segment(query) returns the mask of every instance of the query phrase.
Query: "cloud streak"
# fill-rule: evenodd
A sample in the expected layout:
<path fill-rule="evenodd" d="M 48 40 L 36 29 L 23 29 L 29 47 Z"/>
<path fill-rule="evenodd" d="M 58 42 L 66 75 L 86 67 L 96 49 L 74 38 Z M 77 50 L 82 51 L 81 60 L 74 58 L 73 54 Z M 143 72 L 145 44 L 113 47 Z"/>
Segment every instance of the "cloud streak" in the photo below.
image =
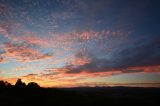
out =
<path fill-rule="evenodd" d="M 41 60 L 51 58 L 51 55 L 47 54 L 43 54 L 36 50 L 32 48 L 27 44 L 18 44 L 6 43 L 4 49 L 5 49 L 5 53 L 2 55 L 6 57 L 11 57 L 16 59 L 22 62 L 27 62 L 37 60 Z"/>

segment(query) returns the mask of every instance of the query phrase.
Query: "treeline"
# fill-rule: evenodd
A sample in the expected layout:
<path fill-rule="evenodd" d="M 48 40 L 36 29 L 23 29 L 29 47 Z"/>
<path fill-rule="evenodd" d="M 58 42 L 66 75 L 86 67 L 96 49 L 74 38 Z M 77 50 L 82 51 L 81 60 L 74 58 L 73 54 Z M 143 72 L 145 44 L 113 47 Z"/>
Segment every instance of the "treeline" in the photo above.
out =
<path fill-rule="evenodd" d="M 131 105 L 135 106 L 140 104 L 143 105 L 160 106 L 159 97 L 160 99 L 160 89 L 158 88 L 150 88 L 120 87 L 88 87 L 80 88 L 82 87 L 72 88 L 44 88 L 40 87 L 37 83 L 33 82 L 28 83 L 27 85 L 19 79 L 18 79 L 14 86 L 9 83 L 4 81 L 0 81 L 0 106 L 53 106 L 51 105 L 60 106 L 94 106 L 123 105 Z"/>
<path fill-rule="evenodd" d="M 40 88 L 40 86 L 35 82 L 31 82 L 27 84 L 24 83 L 24 81 L 23 83 L 21 79 L 18 79 L 16 83 L 14 84 L 16 85 L 13 85 L 6 81 L 1 80 L 0 83 L 0 89 L 13 88 L 21 89 L 26 88 Z"/>

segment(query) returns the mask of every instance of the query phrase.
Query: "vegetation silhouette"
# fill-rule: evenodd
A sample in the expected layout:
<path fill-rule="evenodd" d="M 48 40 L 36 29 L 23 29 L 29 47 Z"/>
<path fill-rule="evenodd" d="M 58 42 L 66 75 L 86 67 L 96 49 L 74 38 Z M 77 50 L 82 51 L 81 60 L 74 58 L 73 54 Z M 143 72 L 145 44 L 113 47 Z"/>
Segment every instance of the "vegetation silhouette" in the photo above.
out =
<path fill-rule="evenodd" d="M 33 82 L 29 82 L 31 83 L 28 83 L 27 88 L 33 89 L 36 88 L 40 88 L 40 87 L 37 83 Z"/>
<path fill-rule="evenodd" d="M 18 79 L 16 83 L 14 84 L 16 85 L 13 85 L 6 81 L 2 81 L 1 79 L 0 84 L 0 90 L 3 89 L 10 89 L 8 88 L 13 89 L 18 89 L 16 90 L 25 89 L 37 89 L 41 87 L 35 82 L 30 82 L 26 85 L 24 82 L 23 83 L 21 79 Z"/>
<path fill-rule="evenodd" d="M 15 85 L 16 88 L 25 88 L 26 86 L 27 85 L 20 80 L 22 79 L 18 79 Z"/>
<path fill-rule="evenodd" d="M 44 88 L 40 87 L 37 83 L 33 82 L 28 83 L 27 85 L 20 79 L 18 79 L 15 85 L 11 85 L 11 84 L 5 81 L 0 81 L 0 106 L 31 106 L 35 105 L 44 106 L 93 106 L 121 105 L 140 105 L 138 104 L 145 105 L 158 105 L 160 104 L 159 100 L 160 96 L 160 88 L 148 88 L 128 87 L 85 87 L 65 88 Z"/>
<path fill-rule="evenodd" d="M 4 82 L 5 81 L 0 81 L 0 89 L 3 89 L 10 88 L 14 85 L 12 85 L 6 81 Z"/>

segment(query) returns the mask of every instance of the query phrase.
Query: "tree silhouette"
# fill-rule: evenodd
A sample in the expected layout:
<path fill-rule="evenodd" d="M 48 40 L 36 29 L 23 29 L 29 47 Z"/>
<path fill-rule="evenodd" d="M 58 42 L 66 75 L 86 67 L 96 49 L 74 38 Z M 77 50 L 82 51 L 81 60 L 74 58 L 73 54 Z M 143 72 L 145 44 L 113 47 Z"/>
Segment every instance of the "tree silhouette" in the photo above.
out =
<path fill-rule="evenodd" d="M 0 88 L 5 88 L 6 86 L 5 87 L 5 82 L 4 81 L 0 81 Z"/>
<path fill-rule="evenodd" d="M 25 88 L 26 86 L 27 85 L 20 80 L 22 79 L 18 79 L 15 85 L 16 88 Z"/>
<path fill-rule="evenodd" d="M 28 83 L 27 87 L 30 88 L 40 88 L 40 86 L 35 82 L 31 82 L 29 83 Z"/>
<path fill-rule="evenodd" d="M 6 81 L 4 82 L 6 87 L 12 87 L 12 85 L 8 82 Z"/>
<path fill-rule="evenodd" d="M 14 86 L 9 83 L 10 82 L 4 81 L 0 81 L 0 88 L 2 89 L 6 88 L 10 88 Z"/>
<path fill-rule="evenodd" d="M 18 79 L 15 85 L 12 85 L 6 81 L 0 81 L 0 89 L 10 88 L 15 87 L 17 89 L 27 88 L 31 89 L 40 88 L 40 87 L 36 82 L 32 82 L 28 83 L 28 84 L 27 86 L 24 82 L 23 83 L 21 79 Z"/>

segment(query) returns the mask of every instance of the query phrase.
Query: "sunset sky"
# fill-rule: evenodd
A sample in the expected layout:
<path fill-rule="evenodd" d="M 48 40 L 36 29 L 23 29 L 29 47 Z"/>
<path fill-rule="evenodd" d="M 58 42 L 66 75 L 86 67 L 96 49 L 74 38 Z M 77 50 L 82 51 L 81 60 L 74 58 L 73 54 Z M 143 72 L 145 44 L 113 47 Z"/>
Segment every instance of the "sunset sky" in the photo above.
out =
<path fill-rule="evenodd" d="M 86 86 L 139 86 L 160 86 L 160 5 L 160 0 L 0 0 L 0 80 L 4 80 L 14 84 L 18 78 L 27 83 L 33 81 L 44 87 L 63 87 Z"/>

